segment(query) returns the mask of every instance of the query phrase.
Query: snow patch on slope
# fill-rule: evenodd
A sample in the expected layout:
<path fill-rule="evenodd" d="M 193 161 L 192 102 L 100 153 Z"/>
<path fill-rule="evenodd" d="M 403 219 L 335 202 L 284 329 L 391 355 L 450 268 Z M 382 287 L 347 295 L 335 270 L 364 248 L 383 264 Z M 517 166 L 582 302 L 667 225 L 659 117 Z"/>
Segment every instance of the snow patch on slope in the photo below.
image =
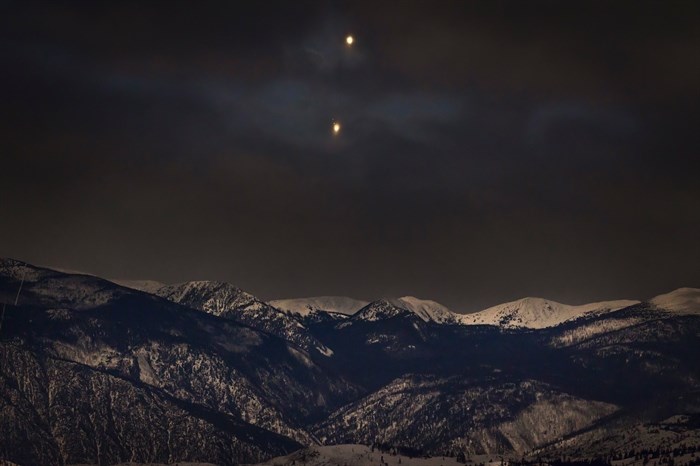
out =
<path fill-rule="evenodd" d="M 369 303 L 369 302 L 341 296 L 322 296 L 316 297 L 274 300 L 269 302 L 269 304 L 281 310 L 305 316 L 317 311 L 323 311 L 351 315 L 355 313 Z"/>

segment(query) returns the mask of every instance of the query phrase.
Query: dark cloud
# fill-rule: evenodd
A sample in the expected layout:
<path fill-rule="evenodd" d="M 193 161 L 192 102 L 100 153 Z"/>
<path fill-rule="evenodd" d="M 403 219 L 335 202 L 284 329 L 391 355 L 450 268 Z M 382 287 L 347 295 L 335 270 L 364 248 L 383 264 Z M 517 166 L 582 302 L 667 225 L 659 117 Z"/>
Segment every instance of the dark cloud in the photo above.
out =
<path fill-rule="evenodd" d="M 364 3 L 268 2 L 212 4 L 123 2 L 112 4 L 5 2 L 0 33 L 2 172 L 0 254 L 115 277 L 177 281 L 199 278 L 228 280 L 266 298 L 341 293 L 362 298 L 413 294 L 441 301 L 463 311 L 529 294 L 571 302 L 626 297 L 642 298 L 680 286 L 699 286 L 700 189 L 692 166 L 700 144 L 694 122 L 698 120 L 698 5 L 691 3 L 438 2 Z M 344 124 L 339 138 L 329 133 L 333 118 Z M 348 32 L 358 37 L 353 49 L 342 44 Z"/>

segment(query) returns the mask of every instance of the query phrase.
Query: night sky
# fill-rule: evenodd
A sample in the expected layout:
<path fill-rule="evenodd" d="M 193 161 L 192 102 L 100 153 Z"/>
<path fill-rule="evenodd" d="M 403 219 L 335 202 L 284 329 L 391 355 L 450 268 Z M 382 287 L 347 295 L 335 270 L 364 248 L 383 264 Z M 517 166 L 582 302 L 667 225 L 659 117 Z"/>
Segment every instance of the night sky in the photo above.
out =
<path fill-rule="evenodd" d="M 111 277 L 176 282 L 194 279 L 226 280 L 264 299 L 321 295 L 346 295 L 365 299 L 408 294 L 439 301 L 462 313 L 525 296 L 541 296 L 573 304 L 612 298 L 645 298 L 683 286 L 700 286 L 700 174 L 692 167 L 700 148 L 700 2 L 339 2 L 224 2 L 208 5 L 203 2 L 4 2 L 0 2 L 0 180 L 0 256 Z M 332 135 L 333 120 L 342 123 L 340 134 Z M 344 43 L 347 33 L 356 37 L 351 48 Z"/>

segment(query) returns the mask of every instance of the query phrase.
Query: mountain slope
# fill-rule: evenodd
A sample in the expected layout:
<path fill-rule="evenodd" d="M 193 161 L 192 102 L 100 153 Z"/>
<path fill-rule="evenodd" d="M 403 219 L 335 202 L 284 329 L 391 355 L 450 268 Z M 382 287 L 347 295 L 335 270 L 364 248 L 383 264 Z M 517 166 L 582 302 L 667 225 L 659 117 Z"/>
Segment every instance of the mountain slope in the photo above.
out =
<path fill-rule="evenodd" d="M 213 462 L 223 465 L 259 461 L 273 455 L 291 451 L 299 447 L 297 443 L 224 414 L 166 395 L 143 384 L 137 384 L 103 371 L 92 370 L 86 366 L 53 358 L 41 358 L 27 350 L 11 345 L 0 345 L 0 360 L 3 382 L 0 386 L 0 428 L 4 458 L 19 464 L 65 464 L 86 463 L 113 464 L 123 462 L 171 462 L 174 457 L 181 461 Z"/>
<path fill-rule="evenodd" d="M 467 454 L 521 454 L 566 434 L 580 429 L 617 410 L 614 405 L 595 401 L 588 401 L 568 395 L 536 381 L 476 380 L 462 377 L 442 378 L 427 376 L 409 375 L 396 380 L 365 398 L 338 410 L 316 428 L 316 433 L 322 441 L 332 443 L 359 443 L 368 444 L 376 442 L 405 447 L 419 445 L 430 454 L 454 455 L 461 451 Z"/>
<path fill-rule="evenodd" d="M 325 356 L 330 357 L 334 352 L 317 340 L 299 320 L 260 300 L 254 296 L 227 283 L 207 281 L 193 281 L 175 285 L 171 285 L 158 289 L 157 294 L 171 301 L 217 316 L 233 320 L 270 333 L 296 345 L 306 351 L 314 350 Z"/>

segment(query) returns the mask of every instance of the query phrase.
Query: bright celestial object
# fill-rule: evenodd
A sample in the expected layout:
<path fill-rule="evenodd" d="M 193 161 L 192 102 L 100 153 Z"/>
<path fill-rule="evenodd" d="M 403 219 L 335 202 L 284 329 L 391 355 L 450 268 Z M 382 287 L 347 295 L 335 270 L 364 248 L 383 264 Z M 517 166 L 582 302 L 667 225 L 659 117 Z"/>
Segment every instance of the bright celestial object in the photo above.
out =
<path fill-rule="evenodd" d="M 334 134 L 338 134 L 340 132 L 341 128 L 341 126 L 339 122 L 334 122 L 332 128 Z"/>
<path fill-rule="evenodd" d="M 348 35 L 345 40 L 347 45 L 350 46 L 354 43 L 354 37 L 352 35 Z"/>

